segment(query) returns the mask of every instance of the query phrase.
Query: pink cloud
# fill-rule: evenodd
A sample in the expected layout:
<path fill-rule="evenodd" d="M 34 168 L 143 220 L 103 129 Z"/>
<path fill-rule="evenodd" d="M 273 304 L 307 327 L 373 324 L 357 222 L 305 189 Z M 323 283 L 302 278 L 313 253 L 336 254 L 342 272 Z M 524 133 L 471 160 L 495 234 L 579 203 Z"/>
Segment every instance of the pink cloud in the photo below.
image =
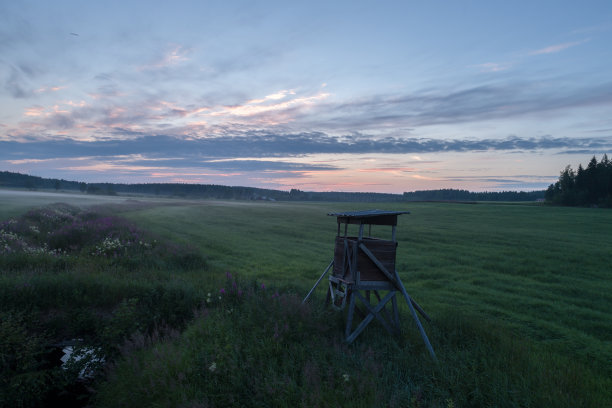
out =
<path fill-rule="evenodd" d="M 54 92 L 60 91 L 58 90 L 64 89 L 67 87 L 65 86 L 56 86 L 44 87 L 44 86 L 34 91 L 37 93 Z"/>

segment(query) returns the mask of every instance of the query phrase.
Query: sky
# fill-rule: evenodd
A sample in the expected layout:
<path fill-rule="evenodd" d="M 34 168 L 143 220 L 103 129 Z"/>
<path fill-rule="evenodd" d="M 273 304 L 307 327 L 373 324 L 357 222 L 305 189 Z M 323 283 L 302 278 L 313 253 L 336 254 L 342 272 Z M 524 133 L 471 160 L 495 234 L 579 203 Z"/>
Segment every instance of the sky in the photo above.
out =
<path fill-rule="evenodd" d="M 561 170 L 612 153 L 612 5 L 611 1 L 413 1 L 125 1 L 0 1 L 0 170 L 86 182 L 145 183 L 193 183 L 316 191 L 401 192 L 447 188 L 475 191 L 526 191 L 543 189 L 557 180 Z"/>

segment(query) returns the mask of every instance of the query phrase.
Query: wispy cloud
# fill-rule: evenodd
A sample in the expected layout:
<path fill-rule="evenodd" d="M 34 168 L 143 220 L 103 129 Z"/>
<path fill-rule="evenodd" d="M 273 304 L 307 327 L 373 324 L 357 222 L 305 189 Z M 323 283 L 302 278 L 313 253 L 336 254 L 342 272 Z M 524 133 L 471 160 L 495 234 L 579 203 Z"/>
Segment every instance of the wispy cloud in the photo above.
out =
<path fill-rule="evenodd" d="M 281 91 L 275 94 L 269 95 L 262 99 L 251 100 L 244 104 L 233 106 L 227 106 L 210 113 L 211 116 L 232 116 L 249 117 L 276 112 L 280 112 L 311 106 L 329 97 L 329 93 L 320 92 L 311 96 L 285 98 L 289 95 L 293 96 L 296 92 Z M 272 103 L 266 103 L 266 102 L 275 101 Z"/>
<path fill-rule="evenodd" d="M 505 71 L 511 68 L 513 64 L 509 63 L 504 63 L 486 62 L 488 63 L 479 64 L 472 66 L 478 69 L 482 72 L 500 72 Z"/>
<path fill-rule="evenodd" d="M 554 45 L 543 48 L 536 50 L 530 52 L 529 55 L 536 55 L 551 54 L 560 52 L 569 48 L 574 47 L 580 45 L 589 41 L 589 39 L 585 39 L 585 40 L 569 42 Z"/>
<path fill-rule="evenodd" d="M 33 92 L 38 93 L 57 92 L 58 91 L 66 88 L 66 86 L 44 86 L 35 90 L 35 91 Z"/>
<path fill-rule="evenodd" d="M 189 48 L 179 45 L 174 44 L 164 51 L 161 56 L 158 57 L 149 64 L 142 65 L 138 67 L 138 70 L 146 70 L 163 68 L 177 65 L 181 63 L 189 60 L 188 55 L 193 51 Z"/>

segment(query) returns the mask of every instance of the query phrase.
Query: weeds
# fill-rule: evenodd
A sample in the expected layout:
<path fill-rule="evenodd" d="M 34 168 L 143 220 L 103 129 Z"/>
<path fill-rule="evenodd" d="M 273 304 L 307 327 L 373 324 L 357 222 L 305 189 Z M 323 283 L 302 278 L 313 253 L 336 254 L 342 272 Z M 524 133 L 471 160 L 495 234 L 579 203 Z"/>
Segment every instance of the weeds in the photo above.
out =
<path fill-rule="evenodd" d="M 17 270 L 31 267 L 30 258 L 36 258 L 39 262 L 48 264 L 56 269 L 67 261 L 58 262 L 58 259 L 76 258 L 79 262 L 100 263 L 107 265 L 117 265 L 124 268 L 153 268 L 162 269 L 172 267 L 184 269 L 205 267 L 205 260 L 195 249 L 184 246 L 178 246 L 170 242 L 162 242 L 137 227 L 126 219 L 97 212 L 86 211 L 64 204 L 58 204 L 31 211 L 18 218 L 8 220 L 0 224 L 0 266 Z M 28 259 L 26 263 L 24 257 Z"/>
<path fill-rule="evenodd" d="M 2 306 L 0 342 L 2 369 L 0 384 L 1 406 L 38 406 L 49 395 L 75 380 L 83 368 L 98 366 L 119 354 L 120 345 L 138 333 L 147 336 L 163 327 L 182 329 L 202 301 L 198 289 L 178 278 L 180 274 L 196 269 L 202 271 L 206 265 L 202 254 L 187 246 L 178 246 L 154 236 L 122 218 L 59 204 L 35 210 L 0 223 L 0 302 Z M 82 338 L 81 357 L 71 370 L 52 370 L 47 365 L 45 353 L 48 345 Z M 156 278 L 155 271 L 161 271 L 168 278 L 176 278 L 162 285 Z M 28 319 L 15 317 L 27 312 Z M 175 275 L 166 275 L 171 270 Z"/>
<path fill-rule="evenodd" d="M 341 337 L 343 320 L 340 314 L 316 305 L 301 305 L 301 298 L 289 292 L 281 292 L 253 281 L 242 282 L 228 273 L 227 279 L 215 300 L 210 302 L 180 336 L 158 341 L 149 348 L 125 353 L 98 391 L 96 403 L 101 407 L 150 405 L 223 407 L 230 406 L 253 407 L 315 406 L 396 407 L 521 407 L 525 406 L 592 407 L 606 405 L 597 388 L 607 384 L 587 368 L 569 360 L 559 360 L 542 349 L 535 348 L 506 330 L 488 321 L 472 322 L 451 311 L 433 327 L 432 336 L 437 339 L 438 365 L 429 359 L 416 330 L 409 326 L 398 340 L 381 334 L 381 328 L 373 324 L 354 345 L 346 345 Z M 237 283 L 232 293 L 226 290 Z"/>

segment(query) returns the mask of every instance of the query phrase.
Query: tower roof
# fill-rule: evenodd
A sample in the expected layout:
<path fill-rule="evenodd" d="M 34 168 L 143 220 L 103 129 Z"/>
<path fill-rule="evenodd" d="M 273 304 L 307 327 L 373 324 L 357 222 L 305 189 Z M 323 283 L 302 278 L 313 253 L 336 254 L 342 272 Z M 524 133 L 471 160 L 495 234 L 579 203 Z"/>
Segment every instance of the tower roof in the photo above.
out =
<path fill-rule="evenodd" d="M 328 215 L 337 217 L 338 223 L 357 224 L 388 225 L 397 225 L 397 216 L 403 214 L 409 214 L 409 211 L 393 211 L 375 209 L 371 210 L 352 211 L 328 213 Z"/>

